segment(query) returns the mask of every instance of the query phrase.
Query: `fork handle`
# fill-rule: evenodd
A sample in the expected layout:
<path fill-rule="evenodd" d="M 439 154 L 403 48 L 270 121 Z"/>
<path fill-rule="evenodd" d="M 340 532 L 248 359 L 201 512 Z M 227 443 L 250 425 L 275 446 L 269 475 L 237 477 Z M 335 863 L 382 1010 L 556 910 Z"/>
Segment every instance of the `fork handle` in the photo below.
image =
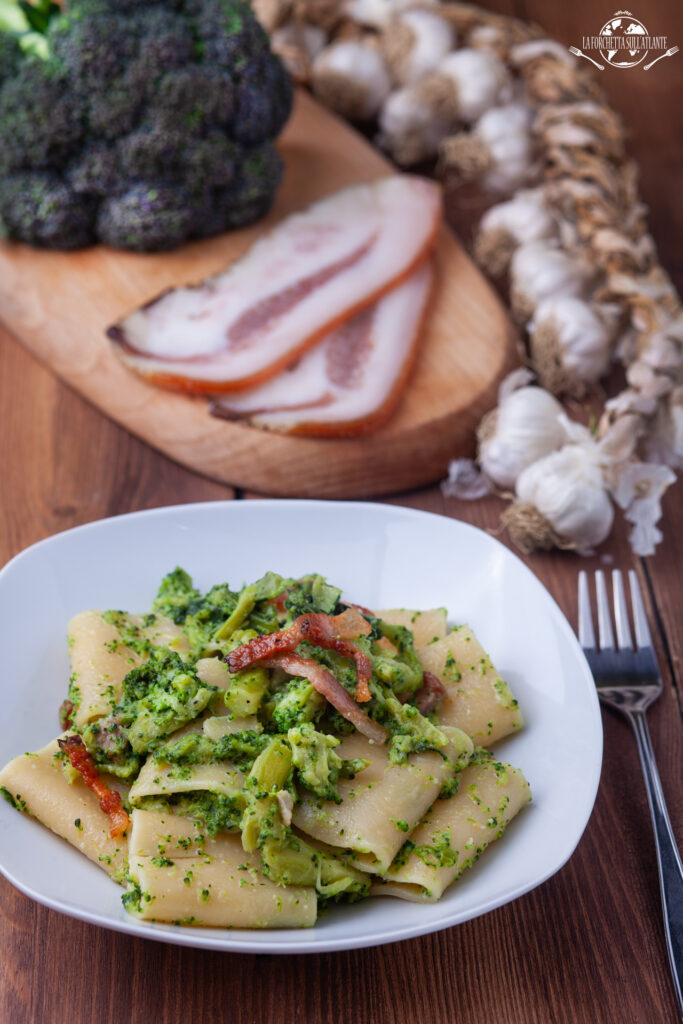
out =
<path fill-rule="evenodd" d="M 683 864 L 677 848 L 667 809 L 644 711 L 636 710 L 627 713 L 635 732 L 652 817 L 658 866 L 666 942 L 675 992 L 680 1014 L 683 1019 Z"/>

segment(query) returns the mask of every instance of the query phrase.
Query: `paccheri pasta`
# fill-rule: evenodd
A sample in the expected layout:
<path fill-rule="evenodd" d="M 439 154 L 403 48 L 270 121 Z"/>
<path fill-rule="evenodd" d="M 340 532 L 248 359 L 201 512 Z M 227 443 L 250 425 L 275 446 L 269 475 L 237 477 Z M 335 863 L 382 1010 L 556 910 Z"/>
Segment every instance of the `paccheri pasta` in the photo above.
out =
<path fill-rule="evenodd" d="M 124 886 L 123 904 L 130 913 L 147 920 L 225 927 L 301 927 L 314 925 L 320 906 L 379 894 L 432 902 L 496 839 L 531 796 L 522 772 L 496 759 L 489 746 L 523 726 L 517 702 L 468 626 L 449 627 L 445 609 L 371 611 L 343 600 L 340 591 L 316 574 L 293 580 L 271 573 L 235 592 L 225 583 L 202 595 L 180 567 L 164 578 L 149 614 L 87 611 L 72 618 L 68 631 L 72 673 L 60 716 L 63 733 L 37 753 L 18 755 L 0 773 L 0 786 L 8 801 L 67 840 Z"/>

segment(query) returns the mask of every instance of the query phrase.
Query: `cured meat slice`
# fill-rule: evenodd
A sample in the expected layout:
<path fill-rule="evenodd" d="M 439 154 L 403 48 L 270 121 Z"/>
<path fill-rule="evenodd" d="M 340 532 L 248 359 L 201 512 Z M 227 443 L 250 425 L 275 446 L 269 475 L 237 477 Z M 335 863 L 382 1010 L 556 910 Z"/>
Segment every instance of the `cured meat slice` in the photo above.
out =
<path fill-rule="evenodd" d="M 407 275 L 421 262 L 434 240 L 441 217 L 441 194 L 437 184 L 414 176 L 396 175 L 372 183 L 347 188 L 284 220 L 225 271 L 196 286 L 169 290 L 107 330 L 122 360 L 133 369 L 160 384 L 196 392 L 215 393 L 253 387 L 283 368 L 330 330 L 379 297 Z"/>
<path fill-rule="evenodd" d="M 361 433 L 375 427 L 391 413 L 412 366 L 433 280 L 433 270 L 430 262 L 425 262 L 406 280 L 369 307 L 332 331 L 297 362 L 255 389 L 221 397 L 212 404 L 212 413 L 232 419 L 246 418 L 254 425 L 278 431 L 316 436 L 347 436 Z"/>

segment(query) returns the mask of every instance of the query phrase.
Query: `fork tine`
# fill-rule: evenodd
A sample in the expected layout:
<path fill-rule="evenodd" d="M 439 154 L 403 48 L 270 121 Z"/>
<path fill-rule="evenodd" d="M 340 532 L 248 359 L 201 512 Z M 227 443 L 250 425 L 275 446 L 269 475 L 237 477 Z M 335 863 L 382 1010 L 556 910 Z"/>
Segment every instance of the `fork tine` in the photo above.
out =
<path fill-rule="evenodd" d="M 629 578 L 634 624 L 637 645 L 639 649 L 652 646 L 652 640 L 649 628 L 646 614 L 638 581 L 637 576 L 634 570 L 629 570 Z"/>
<path fill-rule="evenodd" d="M 595 636 L 591 610 L 590 599 L 586 572 L 582 569 L 579 574 L 578 585 L 578 630 L 579 642 L 583 648 L 591 649 L 595 649 Z"/>
<path fill-rule="evenodd" d="M 613 590 L 614 606 L 617 640 L 617 645 L 620 650 L 628 649 L 633 650 L 633 644 L 629 622 L 628 613 L 622 578 L 622 574 L 620 570 L 614 570 L 612 574 L 613 580 Z"/>
<path fill-rule="evenodd" d="M 612 626 L 610 610 L 604 574 L 601 570 L 597 570 L 595 576 L 598 618 L 598 631 L 601 650 L 610 649 L 614 649 L 614 636 Z"/>

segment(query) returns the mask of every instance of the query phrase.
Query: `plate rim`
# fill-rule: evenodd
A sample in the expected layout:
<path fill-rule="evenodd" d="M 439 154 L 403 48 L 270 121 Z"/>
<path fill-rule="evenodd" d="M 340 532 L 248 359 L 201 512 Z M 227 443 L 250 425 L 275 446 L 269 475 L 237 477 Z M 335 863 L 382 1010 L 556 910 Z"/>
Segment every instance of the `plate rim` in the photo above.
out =
<path fill-rule="evenodd" d="M 588 686 L 589 702 L 592 706 L 596 745 L 590 785 L 584 785 L 582 824 L 558 862 L 533 879 L 479 904 L 476 910 L 456 911 L 440 921 L 427 921 L 410 926 L 386 926 L 381 930 L 354 937 L 323 938 L 315 929 L 240 929 L 240 938 L 231 938 L 231 929 L 210 928 L 192 929 L 165 923 L 110 918 L 35 890 L 13 874 L 0 859 L 0 873 L 20 892 L 44 906 L 70 917 L 123 934 L 177 945 L 229 953 L 261 953 L 271 955 L 322 953 L 374 947 L 432 934 L 474 919 L 510 903 L 543 884 L 565 866 L 581 841 L 593 811 L 600 781 L 603 752 L 603 729 L 597 690 Z M 51 534 L 27 546 L 10 558 L 0 569 L 0 587 L 7 573 L 24 559 L 47 549 L 71 536 L 89 533 L 116 523 L 124 523 L 157 516 L 170 516 L 190 510 L 201 515 L 204 511 L 229 510 L 256 505 L 263 507 L 304 507 L 308 509 L 370 509 L 413 520 L 437 520 L 459 530 L 477 535 L 512 559 L 547 601 L 554 622 L 573 646 L 585 676 L 591 680 L 590 668 L 571 626 L 552 594 L 517 554 L 485 530 L 456 518 L 436 512 L 374 501 L 319 499 L 260 498 L 252 500 L 230 499 L 162 505 L 92 520 Z M 283 934 L 295 936 L 291 943 L 263 937 Z"/>

